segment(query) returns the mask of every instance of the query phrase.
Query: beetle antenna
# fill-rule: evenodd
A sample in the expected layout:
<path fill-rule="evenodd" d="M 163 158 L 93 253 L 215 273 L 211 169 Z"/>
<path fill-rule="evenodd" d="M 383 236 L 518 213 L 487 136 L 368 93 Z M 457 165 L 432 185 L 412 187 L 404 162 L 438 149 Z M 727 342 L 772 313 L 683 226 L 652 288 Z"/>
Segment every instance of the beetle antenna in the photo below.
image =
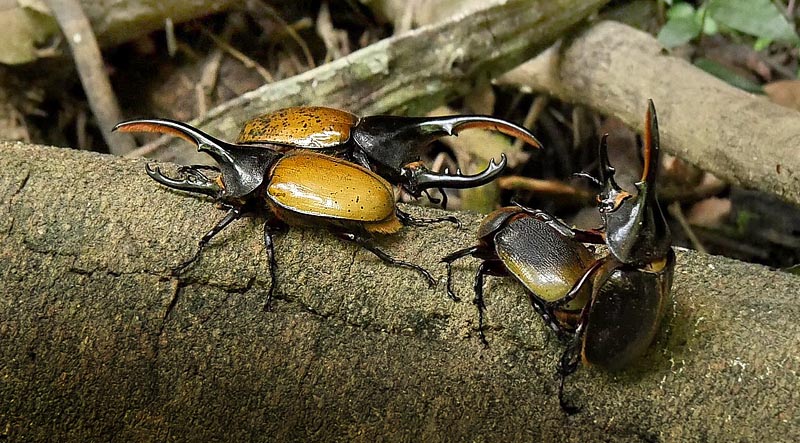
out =
<path fill-rule="evenodd" d="M 572 174 L 573 177 L 578 177 L 587 179 L 596 185 L 601 187 L 603 186 L 602 182 L 595 177 L 588 173 L 583 171 L 579 172 L 577 172 Z"/>

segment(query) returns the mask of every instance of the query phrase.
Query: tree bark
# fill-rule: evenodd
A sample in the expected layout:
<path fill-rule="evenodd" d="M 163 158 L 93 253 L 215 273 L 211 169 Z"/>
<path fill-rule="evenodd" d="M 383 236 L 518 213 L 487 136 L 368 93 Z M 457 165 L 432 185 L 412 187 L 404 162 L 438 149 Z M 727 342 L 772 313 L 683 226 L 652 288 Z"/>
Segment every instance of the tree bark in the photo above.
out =
<path fill-rule="evenodd" d="M 800 204 L 800 123 L 798 112 L 769 102 L 766 98 L 737 89 L 680 59 L 666 55 L 657 40 L 648 34 L 616 22 L 600 22 L 559 48 L 553 48 L 502 77 L 499 82 L 521 85 L 556 96 L 563 100 L 590 106 L 605 114 L 616 116 L 632 127 L 642 129 L 646 100 L 651 97 L 657 106 L 662 146 L 668 151 L 732 183 L 776 195 L 787 201 Z"/>
<path fill-rule="evenodd" d="M 432 290 L 412 271 L 385 265 L 369 253 L 316 229 L 294 229 L 277 239 L 278 297 L 269 313 L 262 310 L 269 282 L 259 220 L 245 219 L 224 230 L 180 282 L 170 277 L 167 269 L 192 255 L 197 239 L 222 215 L 209 202 L 172 192 L 146 177 L 142 161 L 21 144 L 0 143 L 0 352 L 0 433 L 11 441 L 295 440 L 306 441 L 512 441 L 796 441 L 800 436 L 797 390 L 800 361 L 797 355 L 799 277 L 728 259 L 679 250 L 672 301 L 656 345 L 636 366 L 617 374 L 582 367 L 567 383 L 567 393 L 584 411 L 567 419 L 558 408 L 555 364 L 562 347 L 532 311 L 522 287 L 511 278 L 491 278 L 486 286 L 489 348 L 483 348 L 476 336 L 476 312 L 470 300 L 475 260 L 459 262 L 453 279 L 463 302 L 454 302 L 444 295 L 442 255 L 474 243 L 477 215 L 457 213 L 466 225 L 461 230 L 449 225 L 403 229 L 399 234 L 378 239 L 380 246 L 393 255 L 428 267 L 441 282 Z M 418 215 L 433 216 L 440 212 L 407 207 Z"/>

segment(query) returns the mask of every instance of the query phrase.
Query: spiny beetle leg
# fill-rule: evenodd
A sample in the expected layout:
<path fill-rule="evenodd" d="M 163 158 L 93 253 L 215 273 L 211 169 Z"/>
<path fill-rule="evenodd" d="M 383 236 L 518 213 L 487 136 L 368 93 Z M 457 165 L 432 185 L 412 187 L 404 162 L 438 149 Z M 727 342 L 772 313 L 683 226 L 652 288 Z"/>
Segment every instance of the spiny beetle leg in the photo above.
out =
<path fill-rule="evenodd" d="M 559 376 L 561 377 L 559 389 L 559 400 L 562 410 L 569 415 L 579 412 L 580 408 L 568 404 L 564 398 L 564 388 L 565 378 L 576 371 L 580 360 L 580 350 L 586 330 L 592 306 L 596 300 L 601 289 L 613 272 L 623 264 L 609 255 L 606 260 L 598 260 L 603 264 L 587 272 L 587 274 L 592 274 L 592 295 L 588 303 L 582 308 L 579 321 L 571 343 L 564 352 L 559 362 L 558 369 Z"/>
<path fill-rule="evenodd" d="M 274 248 L 273 235 L 288 232 L 288 226 L 273 219 L 268 219 L 264 225 L 264 242 L 269 264 L 270 284 L 264 308 L 265 312 L 271 310 L 270 306 L 277 280 L 277 264 L 275 259 Z"/>
<path fill-rule="evenodd" d="M 479 318 L 478 329 L 479 337 L 485 348 L 488 348 L 489 345 L 484 333 L 483 329 L 485 305 L 483 293 L 484 275 L 489 274 L 489 262 L 483 261 L 479 267 L 475 275 L 474 286 L 475 297 L 473 301 L 478 310 Z"/>
<path fill-rule="evenodd" d="M 393 258 L 373 244 L 370 238 L 364 237 L 358 234 L 347 232 L 334 231 L 333 233 L 337 236 L 345 240 L 353 242 L 366 249 L 371 252 L 383 261 L 389 264 L 414 270 L 423 276 L 428 282 L 431 287 L 435 286 L 436 281 L 430 272 L 418 265 Z"/>
<path fill-rule="evenodd" d="M 529 291 L 530 300 L 534 310 L 540 317 L 548 327 L 549 327 L 557 334 L 559 338 L 565 337 L 567 335 L 567 331 L 556 321 L 552 310 L 548 307 L 546 302 L 540 297 L 532 292 Z"/>
<path fill-rule="evenodd" d="M 440 260 L 446 264 L 447 270 L 447 281 L 446 288 L 448 296 L 455 301 L 460 301 L 460 298 L 455 293 L 452 288 L 452 262 L 456 260 L 472 254 L 478 250 L 479 246 L 475 246 L 463 249 L 462 249 L 452 253 Z"/>
<path fill-rule="evenodd" d="M 447 208 L 448 198 L 447 194 L 444 190 L 443 188 L 437 188 L 441 196 L 441 208 L 444 210 L 448 209 Z"/>
<path fill-rule="evenodd" d="M 436 188 L 440 194 L 442 198 L 435 198 L 429 193 L 427 189 L 422 190 L 422 194 L 424 194 L 433 205 L 439 205 L 441 209 L 445 210 L 447 209 L 448 197 L 446 193 L 443 188 Z M 407 192 L 409 191 L 403 189 Z"/>
<path fill-rule="evenodd" d="M 580 346 L 580 335 L 576 333 L 575 337 L 572 342 L 562 355 L 558 364 L 558 374 L 560 379 L 558 395 L 559 403 L 562 410 L 568 415 L 572 415 L 580 411 L 580 408 L 570 404 L 566 400 L 564 394 L 565 381 L 566 377 L 570 375 L 576 371 L 579 361 L 578 350 Z"/>
<path fill-rule="evenodd" d="M 592 289 L 599 278 L 601 286 L 612 272 L 623 265 L 623 264 L 610 255 L 595 261 L 583 275 L 575 284 L 565 296 L 558 300 L 547 304 L 550 309 L 563 307 L 577 297 L 580 292 L 587 284 L 591 279 L 592 283 Z"/>
<path fill-rule="evenodd" d="M 396 213 L 401 222 L 406 226 L 423 226 L 436 223 L 445 222 L 450 222 L 455 224 L 460 229 L 462 225 L 459 219 L 454 216 L 448 216 L 437 218 L 417 218 L 408 213 L 396 208 Z"/>
<path fill-rule="evenodd" d="M 233 221 L 241 217 L 242 213 L 242 207 L 230 207 L 228 213 L 210 230 L 202 237 L 198 243 L 198 248 L 194 255 L 188 260 L 179 265 L 172 270 L 172 274 L 176 276 L 182 273 L 199 258 L 204 248 L 210 240 L 226 227 Z"/>

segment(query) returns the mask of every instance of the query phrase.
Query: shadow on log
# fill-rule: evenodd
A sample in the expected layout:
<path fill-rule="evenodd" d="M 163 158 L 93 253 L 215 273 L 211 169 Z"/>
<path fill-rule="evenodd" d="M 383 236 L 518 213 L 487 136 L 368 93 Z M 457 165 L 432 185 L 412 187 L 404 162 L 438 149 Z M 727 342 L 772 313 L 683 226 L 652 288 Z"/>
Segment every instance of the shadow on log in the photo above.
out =
<path fill-rule="evenodd" d="M 379 240 L 392 254 L 427 266 L 442 280 L 432 290 L 412 272 L 382 264 L 370 254 L 316 230 L 293 230 L 276 241 L 280 295 L 271 313 L 262 311 L 268 279 L 259 222 L 242 220 L 217 237 L 183 283 L 169 278 L 167 269 L 191 255 L 198 237 L 222 215 L 210 203 L 168 191 L 145 176 L 144 162 L 29 145 L 0 143 L 0 384 L 0 432 L 12 441 L 180 440 L 423 441 L 465 440 L 596 441 L 789 441 L 799 439 L 797 389 L 800 364 L 797 354 L 800 278 L 755 265 L 689 252 L 679 252 L 673 302 L 658 342 L 639 365 L 616 375 L 582 367 L 568 383 L 568 391 L 585 410 L 567 419 L 558 408 L 554 370 L 560 346 L 534 314 L 520 286 L 510 279 L 490 279 L 487 288 L 489 349 L 483 349 L 475 334 L 476 314 L 471 302 L 451 302 L 444 293 L 444 267 L 437 263 L 440 256 L 471 243 L 478 216 L 460 213 L 466 227 L 405 228 L 399 235 Z M 468 301 L 476 261 L 466 260 L 456 267 L 456 290 Z M 433 210 L 410 209 L 418 214 L 433 216 Z"/>

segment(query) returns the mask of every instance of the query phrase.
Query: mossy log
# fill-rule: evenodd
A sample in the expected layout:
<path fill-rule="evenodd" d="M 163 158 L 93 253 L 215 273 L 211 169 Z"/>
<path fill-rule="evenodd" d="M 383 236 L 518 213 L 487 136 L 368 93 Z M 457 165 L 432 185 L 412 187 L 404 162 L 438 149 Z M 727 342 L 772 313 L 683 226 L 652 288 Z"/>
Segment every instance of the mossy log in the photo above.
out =
<path fill-rule="evenodd" d="M 269 312 L 262 310 L 269 282 L 259 219 L 240 220 L 215 239 L 195 267 L 179 282 L 167 270 L 193 254 L 197 239 L 222 215 L 210 202 L 172 192 L 146 177 L 142 161 L 22 144 L 0 143 L 0 399 L 0 437 L 15 441 L 162 441 L 166 440 L 357 441 L 795 441 L 800 439 L 797 350 L 800 278 L 755 265 L 679 250 L 672 302 L 657 343 L 636 366 L 616 374 L 582 367 L 567 383 L 568 395 L 584 409 L 570 418 L 559 410 L 554 372 L 561 345 L 536 317 L 521 286 L 509 278 L 490 278 L 487 287 L 487 349 L 476 338 L 476 311 L 469 301 L 476 262 L 469 258 L 455 267 L 456 290 L 466 301 L 456 303 L 445 296 L 443 255 L 472 243 L 479 216 L 459 212 L 465 227 L 404 228 L 399 234 L 378 239 L 380 245 L 394 255 L 426 266 L 441 280 L 431 289 L 414 272 L 382 264 L 372 254 L 315 229 L 293 230 L 277 239 L 278 296 Z M 420 216 L 439 212 L 407 207 Z"/>

